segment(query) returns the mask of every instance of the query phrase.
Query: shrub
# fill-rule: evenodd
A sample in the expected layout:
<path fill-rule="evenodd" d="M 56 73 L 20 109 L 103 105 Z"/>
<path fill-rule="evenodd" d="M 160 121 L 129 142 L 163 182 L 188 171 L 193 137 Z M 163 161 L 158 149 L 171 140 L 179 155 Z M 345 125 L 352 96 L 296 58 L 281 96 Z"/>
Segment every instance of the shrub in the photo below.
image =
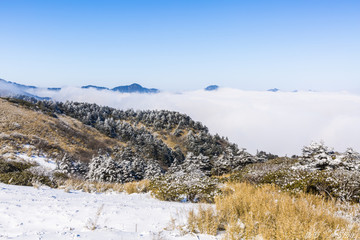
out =
<path fill-rule="evenodd" d="M 146 161 L 142 159 L 135 156 L 117 156 L 114 158 L 108 155 L 99 155 L 91 160 L 86 178 L 91 181 L 110 182 L 116 182 L 121 183 L 137 181 L 147 178 L 151 176 L 156 176 L 161 174 L 161 168 L 159 164 L 155 161 L 150 160 Z"/>
<path fill-rule="evenodd" d="M 200 202 L 204 201 L 209 203 L 213 202 L 216 195 L 220 194 L 220 190 L 218 186 L 219 183 L 218 180 L 207 176 L 203 175 L 188 174 L 183 172 L 180 172 L 176 174 L 166 174 L 163 176 L 152 179 L 149 187 L 151 191 L 153 196 L 161 200 L 170 201 L 181 201 Z"/>
<path fill-rule="evenodd" d="M 200 154 L 196 156 L 192 153 L 188 153 L 184 161 L 180 164 L 176 159 L 170 167 L 165 175 L 156 177 L 153 178 L 150 183 L 150 189 L 155 197 L 162 200 L 171 201 L 186 201 L 197 202 L 202 201 L 209 202 L 213 202 L 215 196 L 220 193 L 218 186 L 219 182 L 217 179 L 210 177 L 211 164 L 209 158 Z"/>
<path fill-rule="evenodd" d="M 11 172 L 22 171 L 31 167 L 33 165 L 29 163 L 20 162 L 10 161 L 1 160 L 0 158 L 0 173 L 7 173 Z"/>
<path fill-rule="evenodd" d="M 68 174 L 61 172 L 54 172 L 53 175 L 54 179 L 59 180 L 57 181 L 63 182 L 67 180 L 68 178 L 69 180 L 69 178 Z"/>
<path fill-rule="evenodd" d="M 360 173 L 355 170 L 348 170 L 341 167 L 334 169 L 330 168 L 326 170 L 316 170 L 308 168 L 299 168 L 298 159 L 279 158 L 262 163 L 259 163 L 248 165 L 246 167 L 226 178 L 221 179 L 222 182 L 246 182 L 257 185 L 268 184 L 275 184 L 283 190 L 291 193 L 304 192 L 322 195 L 331 198 L 354 202 L 359 202 L 360 198 Z M 351 162 L 354 158 L 354 153 L 346 158 L 346 160 Z"/>
<path fill-rule="evenodd" d="M 29 186 L 33 186 L 33 184 L 42 184 L 47 185 L 51 187 L 57 187 L 56 183 L 52 181 L 49 177 L 35 174 L 29 171 L 33 165 L 29 163 L 24 162 L 20 162 L 0 160 L 0 182 L 16 185 Z"/>
<path fill-rule="evenodd" d="M 349 148 L 343 153 L 339 153 L 335 152 L 332 148 L 325 146 L 323 142 L 319 143 L 313 142 L 308 146 L 303 147 L 302 151 L 303 153 L 300 159 L 299 165 L 294 167 L 298 169 L 317 170 L 326 170 L 337 169 L 354 170 L 358 171 L 360 170 L 359 166 L 360 162 L 360 154 L 355 151 L 351 148 Z"/>
<path fill-rule="evenodd" d="M 224 182 L 228 181 L 233 182 L 248 182 L 254 184 L 259 184 L 263 183 L 263 179 L 265 175 L 282 170 L 287 170 L 291 168 L 297 161 L 296 159 L 292 159 L 285 157 L 281 157 L 283 158 L 278 158 L 274 159 L 264 162 L 251 164 L 246 166 L 240 170 L 233 173 L 228 177 L 222 180 Z"/>
<path fill-rule="evenodd" d="M 41 184 L 49 186 L 54 188 L 57 187 L 56 183 L 55 183 L 48 178 L 50 177 L 36 175 L 26 170 L 24 171 L 18 172 L 11 172 L 0 174 L 0 182 L 4 182 L 5 183 L 14 185 L 31 186 L 36 183 L 37 184 Z"/>
<path fill-rule="evenodd" d="M 331 198 L 354 202 L 359 202 L 360 198 L 360 173 L 342 170 L 324 171 L 312 171 L 290 170 L 287 171 L 281 170 L 279 171 L 269 173 L 264 176 L 261 183 L 266 183 L 275 184 L 283 190 L 291 192 L 298 192 L 302 191 L 307 193 L 318 194 Z"/>

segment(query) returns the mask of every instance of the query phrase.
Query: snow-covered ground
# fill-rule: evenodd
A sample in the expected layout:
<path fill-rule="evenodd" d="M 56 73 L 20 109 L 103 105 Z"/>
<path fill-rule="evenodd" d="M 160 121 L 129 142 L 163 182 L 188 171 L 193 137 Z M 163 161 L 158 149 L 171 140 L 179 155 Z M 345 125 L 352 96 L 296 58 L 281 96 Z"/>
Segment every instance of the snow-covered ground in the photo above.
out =
<path fill-rule="evenodd" d="M 25 154 L 16 153 L 16 159 L 22 161 L 20 160 L 26 161 L 31 163 L 35 163 L 42 167 L 45 171 L 51 171 L 56 169 L 56 164 L 55 160 L 47 158 L 48 157 L 43 156 L 39 156 L 33 155 L 29 156 Z"/>
<path fill-rule="evenodd" d="M 221 238 L 212 236 L 191 234 L 183 235 L 177 230 L 169 228 L 172 217 L 180 224 L 185 222 L 187 210 L 198 207 L 194 204 L 186 203 L 165 202 L 154 199 L 148 194 L 103 193 L 99 194 L 76 191 L 65 192 L 64 190 L 41 187 L 40 188 L 17 186 L 0 183 L 0 239 L 100 239 L 104 240 L 111 239 L 127 240 L 136 239 L 149 239 L 153 240 L 160 239 L 195 239 L 208 240 Z"/>

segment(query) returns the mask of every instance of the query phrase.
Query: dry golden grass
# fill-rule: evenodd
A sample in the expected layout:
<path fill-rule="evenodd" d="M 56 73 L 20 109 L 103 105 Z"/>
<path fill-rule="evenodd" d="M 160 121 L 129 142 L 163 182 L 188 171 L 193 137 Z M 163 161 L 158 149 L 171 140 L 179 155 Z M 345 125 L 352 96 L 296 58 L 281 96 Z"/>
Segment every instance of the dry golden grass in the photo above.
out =
<path fill-rule="evenodd" d="M 176 137 L 172 135 L 165 135 L 158 132 L 156 132 L 157 134 L 155 136 L 163 141 L 166 145 L 172 149 L 174 149 L 176 145 L 177 147 L 179 144 L 179 138 Z"/>
<path fill-rule="evenodd" d="M 92 182 L 79 179 L 68 179 L 58 184 L 60 189 L 65 189 L 63 190 L 67 192 L 73 190 L 81 190 L 85 192 L 106 192 L 110 191 L 117 192 L 125 192 L 129 194 L 136 193 L 144 193 L 148 191 L 149 187 L 149 181 L 145 180 L 134 182 L 127 183 L 123 184 L 119 183 Z"/>
<path fill-rule="evenodd" d="M 193 210 L 190 211 L 188 217 L 188 228 L 190 232 L 194 232 L 199 231 L 199 232 L 208 234 L 212 235 L 216 235 L 219 227 L 219 219 L 216 215 L 215 210 L 211 207 L 204 207 L 200 205 L 198 209 L 197 213 Z"/>
<path fill-rule="evenodd" d="M 93 155 L 97 154 L 98 149 L 103 148 L 110 148 L 116 145 L 123 145 L 123 143 L 115 139 L 110 138 L 102 134 L 95 129 L 87 126 L 76 120 L 69 117 L 60 115 L 56 119 L 45 114 L 28 109 L 0 98 L 0 132 L 2 136 L 0 139 L 0 145 L 9 145 L 15 148 L 24 144 L 32 144 L 37 146 L 37 148 L 49 154 L 55 155 L 65 151 L 81 160 L 89 160 Z M 16 149 L 17 151 L 22 149 Z M 25 151 L 29 149 L 23 149 Z"/>
<path fill-rule="evenodd" d="M 165 135 L 158 131 L 157 132 L 156 137 L 161 140 L 169 147 L 174 150 L 176 146 L 180 147 L 181 151 L 184 152 L 188 152 L 186 151 L 185 142 L 185 138 L 190 130 L 183 130 L 184 133 L 179 136 L 178 137 L 171 134 L 169 135 Z M 172 133 L 174 132 L 173 130 Z"/>
<path fill-rule="evenodd" d="M 102 204 L 98 209 L 94 217 L 95 218 L 89 218 L 86 225 L 84 226 L 88 229 L 92 231 L 96 230 L 98 227 L 98 221 L 100 217 L 100 216 L 102 213 L 104 206 L 104 204 Z"/>
<path fill-rule="evenodd" d="M 207 233 L 217 233 L 213 229 L 219 230 L 225 229 L 225 239 L 282 239 L 286 240 L 297 239 L 360 239 L 360 227 L 358 223 L 354 223 L 352 220 L 337 216 L 340 211 L 349 217 L 359 214 L 359 205 L 354 205 L 350 206 L 326 200 L 318 196 L 307 194 L 299 194 L 295 196 L 288 193 L 280 192 L 276 187 L 269 185 L 258 187 L 245 183 L 228 184 L 224 190 L 224 196 L 217 197 L 215 201 L 216 205 L 216 214 L 210 210 L 203 209 L 199 210 L 197 214 L 190 212 L 188 218 L 189 230 Z"/>
<path fill-rule="evenodd" d="M 122 186 L 124 186 L 124 190 L 129 194 L 136 193 L 144 193 L 149 191 L 149 189 L 150 181 L 148 180 L 141 180 L 143 181 L 131 182 L 126 183 Z"/>
<path fill-rule="evenodd" d="M 136 126 L 133 122 L 129 121 L 124 121 L 131 125 L 133 127 L 138 129 L 143 128 L 144 128 L 153 133 L 155 137 L 161 140 L 170 148 L 174 150 L 176 146 L 179 146 L 182 151 L 186 153 L 186 149 L 184 145 L 184 137 L 188 134 L 189 130 L 186 129 L 182 130 L 184 132 L 179 136 L 178 137 L 173 135 L 176 129 L 158 131 L 153 127 L 146 126 L 146 125 L 141 123 L 137 123 Z"/>
<path fill-rule="evenodd" d="M 127 120 L 129 121 L 124 121 L 131 125 L 133 127 L 138 129 L 143 128 L 144 128 L 153 133 L 156 138 L 161 140 L 170 148 L 174 150 L 176 146 L 179 146 L 182 151 L 186 153 L 186 149 L 184 145 L 184 139 L 190 130 L 186 129 L 182 129 L 183 133 L 179 136 L 178 137 L 174 135 L 173 135 L 176 129 L 175 128 L 167 130 L 158 131 L 153 127 L 146 126 L 146 125 L 142 123 L 137 123 L 135 126 L 134 122 Z"/>
<path fill-rule="evenodd" d="M 229 179 L 232 175 L 232 173 L 226 173 L 228 174 L 223 174 L 219 176 L 214 176 L 215 178 L 220 179 Z"/>

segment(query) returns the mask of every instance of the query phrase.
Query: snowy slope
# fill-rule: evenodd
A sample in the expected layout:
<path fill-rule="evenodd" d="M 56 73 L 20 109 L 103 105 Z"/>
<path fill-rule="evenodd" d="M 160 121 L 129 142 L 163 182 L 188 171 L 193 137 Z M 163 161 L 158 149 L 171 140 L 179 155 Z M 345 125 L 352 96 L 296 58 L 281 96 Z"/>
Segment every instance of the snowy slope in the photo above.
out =
<path fill-rule="evenodd" d="M 184 203 L 164 202 L 151 198 L 149 194 L 119 194 L 111 193 L 93 194 L 77 191 L 66 192 L 63 190 L 44 187 L 38 188 L 9 185 L 0 183 L 0 239 L 119 239 L 188 239 L 199 239 L 204 240 L 219 239 L 213 236 L 188 234 L 183 236 L 176 230 L 168 231 L 163 229 L 170 226 L 171 218 L 175 218 L 178 223 L 185 222 L 186 213 L 189 209 L 196 208 L 195 204 Z M 97 226 L 95 230 L 90 230 L 93 226 Z"/>

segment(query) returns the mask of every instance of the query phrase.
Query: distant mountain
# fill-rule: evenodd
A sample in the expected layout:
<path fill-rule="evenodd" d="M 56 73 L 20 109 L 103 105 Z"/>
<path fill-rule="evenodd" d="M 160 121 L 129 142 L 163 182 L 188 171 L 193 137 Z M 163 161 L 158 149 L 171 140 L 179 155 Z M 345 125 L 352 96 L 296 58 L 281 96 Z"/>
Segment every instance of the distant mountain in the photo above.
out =
<path fill-rule="evenodd" d="M 47 90 L 54 91 L 60 91 L 62 89 L 60 88 L 47 88 Z"/>
<path fill-rule="evenodd" d="M 86 89 L 107 90 L 123 93 L 158 93 L 159 91 L 158 89 L 152 88 L 147 88 L 143 87 L 139 84 L 135 83 L 134 84 L 122 86 L 115 87 L 111 89 L 106 87 L 91 85 L 82 86 L 81 88 Z"/>
<path fill-rule="evenodd" d="M 110 90 L 110 89 L 106 87 L 102 87 L 93 85 L 85 85 L 87 86 L 82 86 L 81 88 L 85 89 L 89 89 L 104 90 Z"/>
<path fill-rule="evenodd" d="M 206 90 L 204 91 L 214 91 L 219 89 L 219 86 L 217 85 L 210 85 L 204 89 Z"/>
<path fill-rule="evenodd" d="M 63 88 L 50 88 L 52 87 L 44 88 L 40 88 L 33 86 L 25 85 L 0 79 L 0 97 L 27 97 L 34 98 L 38 100 L 50 99 L 46 97 L 40 97 L 33 94 L 37 92 L 32 90 L 45 89 L 51 91 L 61 91 Z M 145 88 L 138 84 L 134 83 L 134 84 L 116 87 L 111 89 L 106 87 L 91 85 L 82 86 L 81 89 L 87 89 L 106 90 L 123 93 L 156 93 L 161 92 L 157 89 L 153 88 Z"/>
<path fill-rule="evenodd" d="M 0 80 L 0 97 L 23 97 L 34 98 L 38 100 L 44 100 L 48 98 L 42 98 L 27 92 L 27 90 L 33 89 L 37 88 L 34 86 L 30 86 L 19 84 L 1 79 Z"/>
<path fill-rule="evenodd" d="M 269 89 L 266 91 L 273 92 L 289 92 L 296 93 L 300 91 L 298 90 L 296 89 L 291 91 L 287 91 L 281 90 L 277 88 L 272 88 L 274 89 Z M 309 89 L 308 92 L 314 92 L 314 91 Z M 307 92 L 305 91 L 304 91 L 302 92 Z M 303 90 L 299 90 L 301 91 Z"/>
<path fill-rule="evenodd" d="M 145 88 L 140 85 L 136 83 L 133 84 L 124 86 L 119 86 L 112 89 L 110 90 L 124 93 L 156 93 L 161 92 L 157 89 L 153 88 Z"/>
<path fill-rule="evenodd" d="M 272 88 L 274 89 L 269 89 L 266 91 L 272 92 L 276 92 L 281 91 L 277 88 Z"/>
<path fill-rule="evenodd" d="M 10 86 L 18 88 L 24 90 L 30 89 L 34 89 L 38 87 L 32 86 L 24 85 L 9 81 L 3 80 L 5 79 L 0 79 L 0 83 L 7 84 L 5 85 Z"/>

